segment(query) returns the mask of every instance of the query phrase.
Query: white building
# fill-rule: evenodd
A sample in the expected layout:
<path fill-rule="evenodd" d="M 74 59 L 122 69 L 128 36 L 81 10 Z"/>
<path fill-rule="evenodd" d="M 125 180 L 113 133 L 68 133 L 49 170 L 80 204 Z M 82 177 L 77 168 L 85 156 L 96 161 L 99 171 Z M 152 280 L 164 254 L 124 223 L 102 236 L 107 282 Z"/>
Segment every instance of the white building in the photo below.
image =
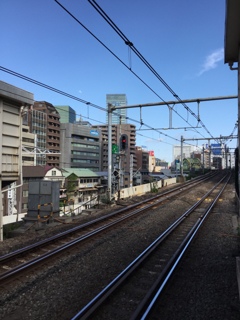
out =
<path fill-rule="evenodd" d="M 192 153 L 197 150 L 195 146 L 187 145 L 183 145 L 183 155 L 182 153 L 183 158 L 190 158 Z M 177 146 L 173 146 L 173 160 L 178 159 L 182 158 L 181 157 L 181 146 L 179 145 L 175 145 Z"/>

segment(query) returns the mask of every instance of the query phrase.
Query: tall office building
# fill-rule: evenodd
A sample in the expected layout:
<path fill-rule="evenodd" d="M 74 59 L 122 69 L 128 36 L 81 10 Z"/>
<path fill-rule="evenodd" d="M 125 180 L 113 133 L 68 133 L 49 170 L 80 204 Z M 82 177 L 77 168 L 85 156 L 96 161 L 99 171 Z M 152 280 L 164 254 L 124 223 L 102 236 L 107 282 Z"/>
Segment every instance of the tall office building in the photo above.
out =
<path fill-rule="evenodd" d="M 126 94 L 107 94 L 106 97 L 106 104 L 108 109 L 108 104 L 118 107 L 127 105 L 127 99 Z M 127 122 L 127 109 L 125 108 L 121 109 L 116 109 L 112 115 L 112 124 L 120 124 L 120 118 L 121 120 L 121 124 L 126 124 Z M 108 112 L 106 115 L 106 123 L 108 123 Z"/>
<path fill-rule="evenodd" d="M 55 107 L 58 112 L 60 116 L 60 123 L 75 123 L 76 119 L 76 113 L 74 109 L 69 106 L 65 105 L 56 105 Z"/>
<path fill-rule="evenodd" d="M 80 123 L 61 123 L 60 127 L 61 147 L 61 153 L 60 160 L 62 168 L 82 168 L 91 170 L 96 172 L 101 171 L 101 130 L 88 125 L 84 125 Z"/>
<path fill-rule="evenodd" d="M 183 150 L 182 148 L 183 155 L 182 153 L 184 159 L 185 158 L 191 158 L 191 154 L 196 150 L 196 147 L 191 145 L 183 145 Z M 173 146 L 173 160 L 178 159 L 180 159 L 181 155 L 181 147 L 180 145 L 177 145 Z"/>

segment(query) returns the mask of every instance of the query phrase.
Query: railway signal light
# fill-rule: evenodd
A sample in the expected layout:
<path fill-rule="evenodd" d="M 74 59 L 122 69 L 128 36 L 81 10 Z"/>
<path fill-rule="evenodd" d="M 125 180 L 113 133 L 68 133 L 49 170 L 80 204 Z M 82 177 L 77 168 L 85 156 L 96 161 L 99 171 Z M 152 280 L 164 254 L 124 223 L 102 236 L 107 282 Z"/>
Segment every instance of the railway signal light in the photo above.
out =
<path fill-rule="evenodd" d="M 122 134 L 124 135 L 121 135 L 120 140 L 120 150 L 123 151 L 127 149 L 128 145 L 128 136 L 126 134 Z"/>
<path fill-rule="evenodd" d="M 119 179 L 119 172 L 120 174 L 119 169 L 115 169 L 113 172 L 113 176 L 117 179 Z"/>

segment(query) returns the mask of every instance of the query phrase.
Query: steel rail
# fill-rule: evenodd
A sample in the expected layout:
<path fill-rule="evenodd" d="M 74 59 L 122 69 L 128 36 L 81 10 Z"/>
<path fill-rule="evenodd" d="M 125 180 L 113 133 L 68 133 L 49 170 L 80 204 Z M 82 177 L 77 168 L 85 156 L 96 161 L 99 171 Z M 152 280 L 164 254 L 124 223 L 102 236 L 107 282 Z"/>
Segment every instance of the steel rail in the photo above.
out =
<path fill-rule="evenodd" d="M 73 246 L 115 225 L 131 217 L 148 209 L 165 200 L 165 199 L 160 199 L 141 208 L 135 210 L 109 223 L 99 227 L 94 230 L 89 232 L 86 234 L 68 242 L 54 249 L 28 261 L 17 266 L 12 268 L 4 273 L 0 274 L 0 283 L 5 281 L 18 274 L 21 272 L 26 270 L 50 258 L 55 255 L 60 253 Z M 140 203 L 140 204 L 150 202 L 176 191 L 173 196 L 187 190 L 189 188 L 204 181 L 209 178 L 203 178 L 193 182 L 193 184 L 188 184 L 187 187 L 182 186 L 169 190 L 158 196 L 147 199 Z M 94 223 L 98 222 L 121 213 L 139 206 L 139 202 L 138 203 L 119 210 L 104 217 L 99 218 L 94 220 Z M 34 249 L 48 243 L 50 239 L 39 242 L 41 243 L 34 244 L 26 248 L 27 251 Z M 24 248 L 10 254 L 6 256 L 6 261 L 17 256 L 24 253 Z M 68 232 L 64 232 L 59 235 L 53 236 L 50 241 L 51 242 L 57 239 L 62 238 L 67 234 L 74 232 L 72 231 Z M 81 226 L 73 229 L 77 230 L 93 224 L 93 222 L 89 222 Z M 3 256 L 1 262 L 5 261 Z"/>
<path fill-rule="evenodd" d="M 126 280 L 155 249 L 163 242 L 165 238 L 175 230 L 181 223 L 186 218 L 211 194 L 228 175 L 225 175 L 219 182 L 198 201 L 189 209 L 185 212 L 171 225 L 156 239 L 135 259 L 116 277 L 100 292 L 86 305 L 71 319 L 75 320 L 79 319 L 84 320 L 89 318 L 104 301 Z M 177 255 L 181 253 L 181 249 L 177 250 Z M 196 226 L 192 228 L 196 231 L 194 235 L 197 231 Z M 172 260 L 176 260 L 173 257 L 171 260 L 171 265 L 173 264 Z M 183 240 L 187 241 L 189 235 Z M 138 319 L 137 318 L 132 319 Z"/>
<path fill-rule="evenodd" d="M 187 236 L 179 248 L 176 253 L 169 262 L 162 273 L 149 291 L 145 297 L 139 305 L 135 312 L 129 320 L 135 320 L 139 319 L 143 320 L 148 317 L 153 307 L 159 298 L 159 297 L 163 290 L 173 273 L 176 269 L 184 254 L 190 245 L 195 236 L 209 214 L 215 205 L 222 193 L 226 187 L 231 177 L 231 174 L 225 183 L 214 199 L 209 205 L 206 209 L 202 217 L 198 219 L 198 220 L 189 232 Z"/>
<path fill-rule="evenodd" d="M 60 233 L 48 238 L 35 243 L 28 246 L 9 253 L 4 255 L 0 257 L 0 263 L 5 262 L 8 260 L 23 254 L 34 249 L 47 245 L 51 242 L 56 241 L 54 240 L 59 240 L 71 234 L 84 229 L 88 227 L 92 226 L 97 223 L 108 219 L 112 217 L 133 209 L 148 202 L 154 201 L 168 195 L 173 194 L 172 196 L 174 196 L 185 191 L 189 188 L 205 181 L 206 180 L 211 178 L 217 174 L 213 173 L 215 174 L 202 177 L 202 176 L 192 181 L 188 181 L 181 185 L 171 189 L 153 197 L 144 200 L 140 203 L 133 204 L 117 210 L 111 213 L 85 223 Z M 145 209 L 149 208 L 147 205 Z M 180 191 L 177 194 L 176 191 Z"/>

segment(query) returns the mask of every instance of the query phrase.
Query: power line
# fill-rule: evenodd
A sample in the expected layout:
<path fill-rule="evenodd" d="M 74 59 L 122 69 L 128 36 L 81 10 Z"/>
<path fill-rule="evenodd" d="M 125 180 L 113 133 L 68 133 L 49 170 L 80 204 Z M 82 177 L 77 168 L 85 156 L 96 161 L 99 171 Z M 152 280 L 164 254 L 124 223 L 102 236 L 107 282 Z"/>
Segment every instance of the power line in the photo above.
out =
<path fill-rule="evenodd" d="M 52 91 L 62 95 L 66 96 L 71 99 L 75 100 L 98 109 L 102 111 L 107 112 L 108 111 L 104 108 L 85 100 L 79 98 L 63 91 L 33 79 L 23 75 L 11 70 L 4 67 L 0 66 L 0 70 L 22 79 L 28 81 L 44 88 Z M 126 119 L 130 120 L 137 123 L 141 125 L 143 125 L 150 129 L 159 133 L 171 139 L 179 141 L 181 140 L 172 137 L 144 123 L 126 116 Z"/>
<path fill-rule="evenodd" d="M 69 98 L 80 102 L 98 109 L 102 111 L 107 112 L 107 109 L 104 108 L 85 100 L 79 98 L 63 91 L 33 79 L 6 68 L 1 66 L 0 65 L 0 70 L 7 73 L 20 78 L 26 81 L 28 81 L 34 84 L 42 87 L 46 89 L 68 97 Z M 136 120 L 129 117 L 126 117 L 126 119 L 130 120 L 139 124 L 142 126 L 143 125 L 147 127 L 150 130 L 157 132 L 162 135 L 176 141 L 181 142 L 181 140 L 170 136 L 157 129 L 150 126 L 146 124 L 141 121 Z M 104 124 L 106 123 L 104 123 L 94 119 L 89 118 L 79 114 L 79 116 Z M 230 140 L 232 136 L 237 127 L 237 122 L 232 133 L 229 137 Z M 166 143 L 167 142 L 157 140 L 159 141 L 158 142 Z M 141 136 L 145 137 L 141 134 L 135 133 L 140 136 Z M 151 139 L 155 139 L 150 137 L 144 136 Z M 203 139 L 209 140 L 209 138 L 205 138 Z M 115 114 L 118 115 L 119 117 L 119 114 Z"/>
<path fill-rule="evenodd" d="M 194 112 L 184 103 L 182 101 L 176 93 L 157 72 L 151 65 L 136 48 L 133 43 L 129 40 L 104 11 L 96 2 L 95 0 L 88 0 L 88 1 L 99 13 L 104 19 L 113 29 L 122 39 L 125 43 L 138 57 L 148 68 L 160 81 L 167 89 L 184 107 L 187 111 L 191 113 L 191 115 L 197 119 L 197 120 L 212 138 L 214 138 L 204 124 Z"/>
<path fill-rule="evenodd" d="M 49 90 L 53 91 L 57 93 L 86 104 L 99 109 L 100 110 L 106 112 L 107 110 L 97 105 L 79 98 L 77 97 L 55 88 L 43 83 L 13 71 L 4 67 L 0 66 L 0 70 L 22 79 L 43 87 Z M 143 125 L 150 129 L 151 130 L 155 131 L 162 135 L 178 142 L 182 141 L 178 139 L 170 136 L 144 123 L 128 117 L 125 118 L 138 123 L 142 126 Z M 153 140 L 155 140 L 158 142 L 171 145 L 171 146 L 175 146 L 173 144 L 154 138 L 147 136 L 141 134 L 136 132 L 137 135 Z M 79 116 L 105 125 L 105 123 L 99 121 L 79 114 Z M 233 131 L 230 137 L 229 138 L 232 136 L 237 126 L 237 122 Z M 188 143 L 184 143 L 191 146 L 194 146 L 192 144 Z M 61 109 L 66 112 L 68 112 L 64 109 Z M 207 138 L 203 138 L 207 140 L 209 139 Z"/>
<path fill-rule="evenodd" d="M 182 117 L 179 113 L 166 103 L 164 99 L 160 96 L 141 78 L 128 66 L 111 50 L 97 37 L 82 23 L 68 10 L 57 0 L 53 0 L 67 13 L 79 24 L 92 36 L 108 51 L 122 64 L 136 77 L 150 90 L 162 101 L 170 108 L 184 121 L 192 127 L 194 128 L 187 120 Z M 198 119 L 199 123 L 201 120 L 200 121 L 194 112 L 193 112 L 185 105 L 184 107 L 193 115 Z M 125 43 L 131 47 L 131 49 L 133 45 L 127 38 Z M 203 136 L 200 132 L 195 129 L 196 132 L 203 137 Z M 203 127 L 208 131 L 203 123 L 201 122 L 202 126 Z M 164 82 L 165 84 L 165 82 L 162 78 L 162 82 Z M 174 95 L 176 99 L 177 98 L 177 94 L 176 96 Z M 148 62 L 146 61 L 145 65 Z M 156 74 L 155 74 L 157 77 L 157 72 Z M 211 136 L 210 132 L 208 132 Z M 136 50 L 135 47 L 134 50 Z M 155 69 L 151 68 L 153 69 L 152 71 Z M 168 86 L 167 83 L 166 86 Z M 150 68 L 150 63 L 149 66 Z"/>
<path fill-rule="evenodd" d="M 106 109 L 104 108 L 87 101 L 79 98 L 70 94 L 55 88 L 43 83 L 28 77 L 16 72 L 1 66 L 0 65 L 0 70 L 15 76 L 27 81 L 35 84 L 44 88 L 52 91 L 65 96 L 72 99 L 87 105 L 91 105 L 91 106 L 96 108 L 102 111 L 106 111 Z"/>

